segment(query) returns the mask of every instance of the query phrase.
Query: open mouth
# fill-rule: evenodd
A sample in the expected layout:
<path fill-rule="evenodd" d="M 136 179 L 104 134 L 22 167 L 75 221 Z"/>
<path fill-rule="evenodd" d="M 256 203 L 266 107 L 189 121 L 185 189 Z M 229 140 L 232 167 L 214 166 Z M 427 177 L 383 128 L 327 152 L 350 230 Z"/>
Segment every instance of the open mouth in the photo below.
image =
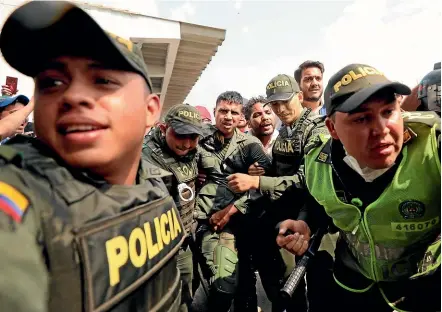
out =
<path fill-rule="evenodd" d="M 386 155 L 392 153 L 394 148 L 392 143 L 383 143 L 377 145 L 372 148 L 372 151 L 378 154 Z"/>
<path fill-rule="evenodd" d="M 102 130 L 106 128 L 106 127 L 91 125 L 87 125 L 83 124 L 85 125 L 63 125 L 59 126 L 57 130 L 60 134 L 67 135 L 73 133 L 81 133 L 93 131 Z"/>
<path fill-rule="evenodd" d="M 88 117 L 71 115 L 72 116 L 67 115 L 62 117 L 58 122 L 56 126 L 57 132 L 62 135 L 64 139 L 71 145 L 75 145 L 82 146 L 92 144 L 110 127 L 106 125 Z"/>
<path fill-rule="evenodd" d="M 268 123 L 260 125 L 261 128 L 265 130 L 270 130 L 272 128 L 272 124 L 271 123 Z"/>

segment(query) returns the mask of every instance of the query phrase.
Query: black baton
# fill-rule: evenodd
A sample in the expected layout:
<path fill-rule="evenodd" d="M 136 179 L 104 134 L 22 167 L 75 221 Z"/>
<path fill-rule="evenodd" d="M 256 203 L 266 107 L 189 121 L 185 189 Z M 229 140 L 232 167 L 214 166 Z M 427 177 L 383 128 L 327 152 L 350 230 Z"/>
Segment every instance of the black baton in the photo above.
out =
<path fill-rule="evenodd" d="M 326 229 L 319 228 L 310 240 L 309 248 L 301 259 L 296 265 L 295 269 L 291 273 L 284 286 L 280 291 L 280 294 L 283 299 L 286 300 L 290 299 L 300 282 L 303 278 L 306 272 L 307 266 L 310 260 L 316 253 L 320 245 L 322 238 L 326 232 Z"/>

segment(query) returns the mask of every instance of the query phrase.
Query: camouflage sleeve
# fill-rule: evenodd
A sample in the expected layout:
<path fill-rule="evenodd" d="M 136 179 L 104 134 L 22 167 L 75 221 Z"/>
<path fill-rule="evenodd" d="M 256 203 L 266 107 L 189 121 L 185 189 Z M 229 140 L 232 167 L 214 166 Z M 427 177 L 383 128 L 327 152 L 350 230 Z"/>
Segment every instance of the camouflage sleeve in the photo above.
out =
<path fill-rule="evenodd" d="M 309 153 L 309 151 L 321 145 L 322 143 L 321 139 L 320 138 L 320 134 L 329 136 L 329 131 L 325 125 L 326 124 L 322 122 L 318 124 L 314 124 L 311 128 L 307 128 L 306 134 L 304 138 L 304 153 L 305 155 Z"/>
<path fill-rule="evenodd" d="M 295 175 L 290 176 L 272 177 L 264 176 L 260 176 L 259 189 L 262 194 L 268 197 L 272 200 L 276 200 L 280 198 L 286 191 L 293 189 L 306 189 L 305 180 L 304 170 L 304 166 L 302 164 L 298 171 Z"/>
<path fill-rule="evenodd" d="M 47 300 L 49 284 L 48 272 L 42 254 L 42 234 L 38 214 L 35 207 L 44 203 L 28 187 L 26 182 L 29 178 L 16 167 L 11 165 L 0 165 L 0 277 L 0 305 L 2 311 L 27 312 L 38 312 L 47 311 Z"/>
<path fill-rule="evenodd" d="M 247 213 L 249 204 L 248 192 L 247 192 L 237 200 L 234 202 L 234 206 L 242 213 L 244 214 Z"/>
<path fill-rule="evenodd" d="M 261 176 L 259 190 L 265 195 L 266 195 L 273 200 L 280 198 L 284 192 L 288 189 L 306 189 L 305 180 L 304 167 L 302 163 L 296 174 L 292 176 L 271 177 L 265 176 Z M 304 137 L 304 154 L 306 154 L 312 149 L 321 145 L 323 143 L 319 137 L 320 134 L 328 134 L 328 130 L 322 122 L 318 124 L 312 124 L 312 127 L 307 127 L 305 136 Z"/>

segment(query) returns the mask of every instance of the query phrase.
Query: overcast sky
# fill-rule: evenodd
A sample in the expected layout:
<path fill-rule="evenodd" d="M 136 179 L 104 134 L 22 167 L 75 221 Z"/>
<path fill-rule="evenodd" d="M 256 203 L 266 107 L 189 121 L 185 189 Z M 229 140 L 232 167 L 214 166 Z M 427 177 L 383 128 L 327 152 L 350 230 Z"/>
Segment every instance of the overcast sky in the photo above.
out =
<path fill-rule="evenodd" d="M 270 79 L 280 73 L 293 75 L 294 69 L 306 59 L 319 60 L 325 64 L 325 80 L 341 68 L 350 63 L 364 63 L 375 67 L 386 74 L 391 80 L 398 80 L 412 87 L 442 58 L 441 39 L 441 0 L 380 0 L 302 1 L 295 0 L 279 1 L 268 1 L 226 0 L 222 1 L 158 0 L 83 0 L 84 2 L 97 3 L 138 12 L 144 14 L 226 29 L 226 39 L 186 99 L 191 105 L 204 105 L 212 111 L 217 97 L 222 92 L 228 90 L 237 90 L 246 98 L 265 93 L 265 86 Z M 19 88 L 23 91 L 32 92 L 33 84 L 32 79 L 22 79 Z M 15 5 L 25 0 L 0 0 L 0 3 Z M 2 20 L 7 15 L 0 13 Z"/>
<path fill-rule="evenodd" d="M 325 80 L 347 64 L 354 63 L 363 63 L 371 65 L 384 72 L 387 77 L 414 86 L 442 57 L 440 32 L 441 28 L 441 0 L 399 0 L 311 1 L 174 1 L 156 0 L 159 16 L 227 29 L 225 41 L 185 101 L 193 105 L 204 105 L 212 109 L 219 93 L 228 90 L 237 90 L 246 97 L 265 93 L 265 86 L 272 77 L 280 73 L 293 75 L 294 70 L 299 64 L 308 59 L 319 60 L 325 64 Z"/>

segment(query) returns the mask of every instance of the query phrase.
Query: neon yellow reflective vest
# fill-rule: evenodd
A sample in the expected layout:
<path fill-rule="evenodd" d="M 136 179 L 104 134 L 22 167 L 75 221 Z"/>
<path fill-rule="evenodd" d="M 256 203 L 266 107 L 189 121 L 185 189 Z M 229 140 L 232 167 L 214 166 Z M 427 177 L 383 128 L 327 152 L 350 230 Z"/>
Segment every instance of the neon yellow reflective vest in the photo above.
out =
<path fill-rule="evenodd" d="M 418 268 L 421 264 L 424 253 L 429 244 L 427 237 L 435 238 L 440 231 L 441 183 L 440 162 L 437 149 L 436 130 L 439 125 L 430 126 L 427 124 L 405 119 L 406 125 L 416 136 L 407 144 L 403 146 L 402 159 L 391 182 L 378 199 L 366 207 L 364 214 L 356 205 L 344 203 L 337 197 L 333 183 L 332 169 L 331 165 L 323 161 L 324 156 L 321 152 L 328 138 L 323 138 L 324 145 L 311 151 L 306 157 L 305 161 L 306 183 L 311 194 L 325 209 L 326 213 L 332 218 L 335 225 L 340 229 L 341 237 L 345 239 L 357 263 L 360 273 L 374 282 L 383 281 L 395 281 L 401 278 L 421 275 L 423 271 Z M 433 265 L 427 266 L 431 271 L 440 265 L 440 239 L 438 243 L 439 254 L 434 261 Z M 352 289 L 344 285 L 337 280 L 338 284 L 347 289 Z M 353 290 L 359 292 L 368 290 L 370 287 L 363 290 Z"/>

